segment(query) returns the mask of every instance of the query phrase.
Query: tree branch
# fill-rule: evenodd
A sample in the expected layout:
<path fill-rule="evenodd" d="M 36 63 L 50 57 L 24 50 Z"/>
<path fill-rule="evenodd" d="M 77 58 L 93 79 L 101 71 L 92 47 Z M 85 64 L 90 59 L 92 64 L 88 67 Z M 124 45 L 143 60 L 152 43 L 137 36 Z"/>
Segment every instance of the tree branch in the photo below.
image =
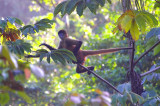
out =
<path fill-rule="evenodd" d="M 76 64 L 82 67 L 91 73 L 104 82 L 116 91 L 122 95 L 124 95 L 119 91 L 114 87 L 114 86 L 104 79 L 92 71 L 80 64 Z"/>
<path fill-rule="evenodd" d="M 158 67 L 157 67 L 152 70 L 146 72 L 140 75 L 142 77 L 151 73 L 158 70 L 159 68 L 160 70 L 160 66 Z"/>
<path fill-rule="evenodd" d="M 143 57 L 149 52 L 157 46 L 160 42 L 159 40 L 156 44 L 155 44 L 149 49 L 145 52 L 135 61 L 134 66 L 138 63 L 139 60 Z"/>

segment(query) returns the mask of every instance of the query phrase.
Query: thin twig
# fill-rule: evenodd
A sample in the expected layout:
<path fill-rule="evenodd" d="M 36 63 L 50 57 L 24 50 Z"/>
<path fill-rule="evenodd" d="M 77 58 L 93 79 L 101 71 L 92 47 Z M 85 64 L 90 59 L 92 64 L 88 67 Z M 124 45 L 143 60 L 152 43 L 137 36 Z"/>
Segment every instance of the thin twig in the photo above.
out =
<path fill-rule="evenodd" d="M 94 75 L 101 80 L 107 84 L 116 91 L 122 95 L 124 95 L 119 91 L 118 91 L 114 86 L 104 79 L 92 71 L 80 64 L 76 64 L 82 67 Z"/>
<path fill-rule="evenodd" d="M 152 70 L 146 72 L 140 75 L 142 77 L 151 73 L 159 69 L 160 69 L 160 65 L 159 67 L 157 67 Z"/>
<path fill-rule="evenodd" d="M 149 49 L 145 52 L 135 61 L 134 66 L 137 64 L 140 59 L 153 49 L 160 43 L 160 41 L 159 41 L 155 44 Z"/>

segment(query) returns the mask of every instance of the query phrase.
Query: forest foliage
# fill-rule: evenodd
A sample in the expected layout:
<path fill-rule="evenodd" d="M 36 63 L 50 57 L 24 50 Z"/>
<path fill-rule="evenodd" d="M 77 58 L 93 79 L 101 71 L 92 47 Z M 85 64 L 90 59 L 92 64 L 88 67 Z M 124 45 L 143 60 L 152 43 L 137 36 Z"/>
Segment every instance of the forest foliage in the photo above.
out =
<path fill-rule="evenodd" d="M 1 39 L 0 52 L 0 105 L 7 105 L 29 104 L 50 105 L 75 105 L 79 104 L 84 105 L 102 105 L 106 106 L 115 105 L 142 105 L 147 106 L 160 104 L 160 97 L 159 84 L 160 76 L 159 72 L 160 64 L 159 55 L 160 57 L 160 47 L 159 43 L 160 38 L 159 17 L 160 12 L 159 10 L 160 4 L 159 0 L 154 1 L 150 0 L 143 1 L 141 0 L 136 0 L 132 3 L 133 9 L 128 10 L 123 13 L 123 8 L 120 1 L 100 0 L 69 0 L 58 2 L 51 0 L 43 0 L 37 1 L 35 0 L 32 6 L 36 5 L 44 9 L 48 8 L 45 16 L 41 16 L 33 17 L 28 24 L 24 24 L 20 19 L 13 17 L 3 17 L 0 21 L 0 35 Z M 118 91 L 122 93 L 122 95 L 116 92 L 108 85 L 107 85 L 93 75 L 81 74 L 76 73 L 76 65 L 71 62 L 77 60 L 71 51 L 64 49 L 59 49 L 51 51 L 39 46 L 40 44 L 44 42 L 51 45 L 56 48 L 58 47 L 59 41 L 57 33 L 61 29 L 66 29 L 73 39 L 79 39 L 83 41 L 82 49 L 87 50 L 91 50 L 104 49 L 118 47 L 127 47 L 127 34 L 130 32 L 132 38 L 135 43 L 134 70 L 141 78 L 141 82 L 144 90 L 141 96 L 132 91 L 133 86 L 130 82 L 131 78 L 129 75 L 130 67 L 129 59 L 130 59 L 128 51 L 122 51 L 107 55 L 101 55 L 87 58 L 85 66 L 95 66 L 94 72 L 96 73 L 115 86 Z M 26 56 L 32 54 L 40 57 L 27 59 Z M 143 54 L 148 55 L 143 57 Z M 152 52 L 147 53 L 148 50 Z"/>

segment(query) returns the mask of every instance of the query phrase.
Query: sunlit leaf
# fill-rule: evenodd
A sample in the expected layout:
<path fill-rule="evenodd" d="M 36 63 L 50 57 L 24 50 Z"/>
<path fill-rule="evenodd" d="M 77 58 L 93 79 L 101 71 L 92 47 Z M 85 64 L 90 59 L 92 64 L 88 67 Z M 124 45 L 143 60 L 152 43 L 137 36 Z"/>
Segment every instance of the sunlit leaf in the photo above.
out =
<path fill-rule="evenodd" d="M 5 105 L 9 102 L 10 98 L 9 94 L 4 92 L 5 93 L 0 93 L 0 103 L 1 105 Z"/>
<path fill-rule="evenodd" d="M 132 23 L 132 17 L 128 15 L 125 15 L 122 20 L 120 24 L 121 24 L 121 26 L 122 30 L 126 33 L 130 30 Z"/>
<path fill-rule="evenodd" d="M 114 35 L 117 31 L 118 29 L 118 27 L 115 27 L 112 32 L 113 32 Z"/>
<path fill-rule="evenodd" d="M 19 91 L 16 93 L 28 103 L 32 103 L 32 101 L 30 97 L 24 92 Z"/>
<path fill-rule="evenodd" d="M 10 55 L 9 51 L 6 46 L 0 46 L 0 57 L 2 57 L 6 58 L 6 59 L 10 64 L 12 68 L 18 68 L 18 64 L 16 59 L 11 55 Z"/>
<path fill-rule="evenodd" d="M 144 17 L 141 15 L 139 15 L 135 17 L 136 23 L 137 23 L 139 27 L 143 34 L 145 31 L 146 27 L 146 23 Z"/>
<path fill-rule="evenodd" d="M 132 20 L 132 24 L 130 30 L 131 35 L 134 40 L 137 41 L 139 38 L 139 30 L 137 24 L 135 20 Z"/>
<path fill-rule="evenodd" d="M 156 54 L 160 53 L 160 44 L 154 48 L 154 55 L 158 55 Z"/>

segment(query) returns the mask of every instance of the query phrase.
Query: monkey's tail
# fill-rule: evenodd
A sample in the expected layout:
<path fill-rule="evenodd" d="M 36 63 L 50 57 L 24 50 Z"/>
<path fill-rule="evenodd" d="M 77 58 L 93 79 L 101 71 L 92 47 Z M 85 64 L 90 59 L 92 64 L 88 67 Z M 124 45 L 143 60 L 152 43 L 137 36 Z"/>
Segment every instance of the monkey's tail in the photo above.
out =
<path fill-rule="evenodd" d="M 129 49 L 133 49 L 129 47 L 125 47 L 123 48 L 113 48 L 107 49 L 93 50 L 83 50 L 84 56 L 96 55 L 101 54 L 107 54 L 116 52 L 122 50 Z"/>

